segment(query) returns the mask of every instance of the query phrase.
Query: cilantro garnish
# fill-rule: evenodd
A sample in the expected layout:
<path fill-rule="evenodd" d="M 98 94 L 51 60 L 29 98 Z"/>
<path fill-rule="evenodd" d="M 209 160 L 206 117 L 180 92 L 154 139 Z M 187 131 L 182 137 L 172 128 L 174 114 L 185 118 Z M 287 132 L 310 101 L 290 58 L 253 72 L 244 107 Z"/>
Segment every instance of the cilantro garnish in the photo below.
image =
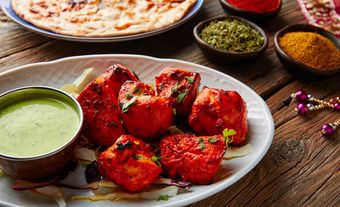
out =
<path fill-rule="evenodd" d="M 194 82 L 194 78 L 189 76 L 186 76 L 185 79 L 191 84 L 195 83 Z"/>
<path fill-rule="evenodd" d="M 133 159 L 138 160 L 142 160 L 144 158 L 140 155 L 136 154 L 137 155 L 133 155 Z"/>
<path fill-rule="evenodd" d="M 160 168 L 161 166 L 160 158 L 161 160 L 161 158 L 156 156 L 152 156 L 151 160 L 156 163 Z"/>
<path fill-rule="evenodd" d="M 178 93 L 178 91 L 179 85 L 177 81 L 176 83 L 172 89 L 172 93 Z"/>
<path fill-rule="evenodd" d="M 135 87 L 133 90 L 134 93 L 140 93 L 141 92 L 141 88 L 139 88 Z"/>
<path fill-rule="evenodd" d="M 227 128 L 223 130 L 223 136 L 225 139 L 227 143 L 232 143 L 233 140 L 232 140 L 231 136 L 235 135 L 238 133 L 233 129 L 229 129 Z"/>
<path fill-rule="evenodd" d="M 215 143 L 219 140 L 215 138 L 210 138 L 209 137 L 208 142 L 213 143 Z"/>
<path fill-rule="evenodd" d="M 183 91 L 185 92 L 180 92 L 176 100 L 178 104 L 179 103 L 182 103 L 186 97 L 188 93 L 187 91 Z"/>
<path fill-rule="evenodd" d="M 168 201 L 170 197 L 171 196 L 169 196 L 165 194 L 166 195 L 160 195 L 159 199 L 158 197 L 158 201 L 164 200 L 162 201 Z"/>
<path fill-rule="evenodd" d="M 176 108 L 173 108 L 173 115 L 176 115 L 177 113 L 177 112 Z"/>
<path fill-rule="evenodd" d="M 124 113 L 128 112 L 129 107 L 134 104 L 137 98 L 136 96 L 134 97 L 122 106 L 122 112 Z"/>
<path fill-rule="evenodd" d="M 206 148 L 206 147 L 204 143 L 203 138 L 201 138 L 200 137 L 199 142 L 200 147 L 202 150 Z"/>
<path fill-rule="evenodd" d="M 131 100 L 129 99 L 133 98 L 133 96 L 130 92 L 128 95 L 127 93 L 125 97 L 127 98 L 125 99 Z"/>

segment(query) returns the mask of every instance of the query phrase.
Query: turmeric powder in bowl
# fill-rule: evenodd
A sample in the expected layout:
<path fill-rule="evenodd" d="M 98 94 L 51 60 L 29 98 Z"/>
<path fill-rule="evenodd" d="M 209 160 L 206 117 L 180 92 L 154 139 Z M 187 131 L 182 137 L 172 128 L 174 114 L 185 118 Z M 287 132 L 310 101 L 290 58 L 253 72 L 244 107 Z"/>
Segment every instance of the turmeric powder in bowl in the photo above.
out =
<path fill-rule="evenodd" d="M 291 57 L 300 62 L 308 66 L 318 70 L 328 71 L 340 68 L 340 49 L 338 49 L 334 43 L 327 38 L 319 34 L 312 32 L 290 32 L 285 34 L 279 39 L 279 43 L 283 51 Z"/>

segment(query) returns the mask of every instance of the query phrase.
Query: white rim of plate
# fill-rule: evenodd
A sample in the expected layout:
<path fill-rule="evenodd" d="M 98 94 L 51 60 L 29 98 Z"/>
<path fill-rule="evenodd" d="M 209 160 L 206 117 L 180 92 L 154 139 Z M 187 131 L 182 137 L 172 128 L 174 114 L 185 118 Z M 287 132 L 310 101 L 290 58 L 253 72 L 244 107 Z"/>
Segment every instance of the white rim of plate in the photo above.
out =
<path fill-rule="evenodd" d="M 221 72 L 205 66 L 181 60 L 173 59 L 169 59 L 157 58 L 149 56 L 130 54 L 98 54 L 96 55 L 91 55 L 75 56 L 63 58 L 51 61 L 41 62 L 28 64 L 14 68 L 4 72 L 0 73 L 0 77 L 3 76 L 9 75 L 18 71 L 29 67 L 46 65 L 57 64 L 61 62 L 73 60 L 78 60 L 96 58 L 108 58 L 112 57 L 119 58 L 141 58 L 156 62 L 178 62 L 180 63 L 203 68 L 208 71 L 213 72 L 232 80 L 236 82 L 246 88 L 255 96 L 260 100 L 263 107 L 266 111 L 266 116 L 269 122 L 269 127 L 268 136 L 265 143 L 264 150 L 256 157 L 245 167 L 240 169 L 234 178 L 236 182 L 232 183 L 227 179 L 222 181 L 219 185 L 212 189 L 207 190 L 203 193 L 196 194 L 187 198 L 182 199 L 179 201 L 175 200 L 168 204 L 166 203 L 157 206 L 167 207 L 180 206 L 184 206 L 200 201 L 213 195 L 229 187 L 239 181 L 243 177 L 249 173 L 262 159 L 268 151 L 273 139 L 275 130 L 273 118 L 269 109 L 267 105 L 263 99 L 258 94 L 245 84 L 234 78 Z M 4 204 L 8 205 L 7 202 L 0 201 L 0 204 Z M 11 206 L 15 206 L 17 205 L 8 204 Z"/>

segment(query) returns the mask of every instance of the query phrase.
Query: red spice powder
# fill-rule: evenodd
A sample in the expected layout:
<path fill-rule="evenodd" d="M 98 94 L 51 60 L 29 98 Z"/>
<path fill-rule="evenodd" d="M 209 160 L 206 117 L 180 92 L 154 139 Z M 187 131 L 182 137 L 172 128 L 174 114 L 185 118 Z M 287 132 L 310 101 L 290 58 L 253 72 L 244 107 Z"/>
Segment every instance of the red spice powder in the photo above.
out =
<path fill-rule="evenodd" d="M 280 0 L 225 0 L 235 7 L 243 10 L 260 13 L 267 12 L 271 12 L 275 10 L 279 7 L 280 3 Z"/>

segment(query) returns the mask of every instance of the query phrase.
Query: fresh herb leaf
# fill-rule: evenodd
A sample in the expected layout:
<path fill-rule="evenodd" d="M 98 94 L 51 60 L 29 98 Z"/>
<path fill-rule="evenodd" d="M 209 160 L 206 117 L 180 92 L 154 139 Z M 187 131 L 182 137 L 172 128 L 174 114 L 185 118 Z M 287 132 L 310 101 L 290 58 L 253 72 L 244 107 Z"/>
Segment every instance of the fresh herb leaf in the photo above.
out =
<path fill-rule="evenodd" d="M 177 113 L 177 112 L 176 108 L 171 109 L 173 110 L 173 115 L 176 115 Z"/>
<path fill-rule="evenodd" d="M 175 94 L 173 93 L 178 93 L 178 91 L 179 85 L 177 81 L 176 83 L 172 89 L 172 93 Z"/>
<path fill-rule="evenodd" d="M 117 144 L 117 148 L 118 150 L 122 150 L 128 147 L 131 147 L 132 145 L 133 144 L 129 141 L 128 141 L 125 143 L 118 142 Z"/>
<path fill-rule="evenodd" d="M 177 97 L 176 101 L 178 102 L 176 103 L 182 103 L 186 97 L 188 93 L 187 91 L 183 91 L 185 92 L 180 92 L 180 93 Z"/>
<path fill-rule="evenodd" d="M 191 84 L 195 83 L 194 82 L 194 78 L 189 76 L 186 76 L 185 79 Z"/>
<path fill-rule="evenodd" d="M 156 156 L 152 156 L 151 160 L 156 163 L 160 168 L 161 166 L 160 158 L 161 160 L 161 158 Z"/>
<path fill-rule="evenodd" d="M 215 143 L 219 140 L 215 138 L 210 138 L 209 137 L 208 142 L 213 143 Z"/>
<path fill-rule="evenodd" d="M 126 99 L 131 100 L 129 99 L 133 98 L 133 94 L 129 93 L 127 95 L 126 93 L 126 97 L 125 95 Z"/>
<path fill-rule="evenodd" d="M 233 141 L 230 137 L 237 134 L 237 132 L 233 129 L 229 129 L 227 128 L 223 130 L 223 136 L 225 139 L 227 143 L 231 143 Z"/>
<path fill-rule="evenodd" d="M 204 143 L 203 138 L 201 138 L 200 137 L 199 142 L 200 147 L 202 150 L 206 148 L 206 147 Z"/>
<path fill-rule="evenodd" d="M 124 113 L 128 112 L 129 107 L 134 104 L 137 98 L 136 96 L 134 97 L 122 106 L 122 112 Z"/>
<path fill-rule="evenodd" d="M 168 201 L 170 197 L 169 196 L 165 194 L 166 195 L 160 195 L 160 198 L 159 196 L 158 201 L 162 201 L 160 200 L 164 201 Z"/>
<path fill-rule="evenodd" d="M 143 158 L 143 156 L 136 154 L 134 156 L 133 154 L 133 159 L 138 160 L 142 160 Z"/>
<path fill-rule="evenodd" d="M 140 93 L 141 92 L 141 88 L 139 88 L 135 87 L 133 90 L 134 93 Z"/>

